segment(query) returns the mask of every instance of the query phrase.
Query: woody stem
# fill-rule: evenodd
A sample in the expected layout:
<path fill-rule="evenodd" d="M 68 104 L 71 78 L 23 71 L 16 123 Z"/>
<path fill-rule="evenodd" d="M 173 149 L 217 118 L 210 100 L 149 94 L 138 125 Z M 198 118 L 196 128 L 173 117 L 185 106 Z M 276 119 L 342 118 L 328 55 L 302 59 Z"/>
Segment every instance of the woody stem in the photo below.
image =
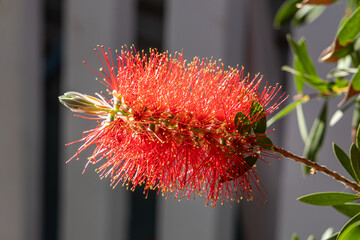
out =
<path fill-rule="evenodd" d="M 311 161 L 308 159 L 304 157 L 302 157 L 287 151 L 281 148 L 275 147 L 274 146 L 274 151 L 280 154 L 285 157 L 292 159 L 297 162 L 303 163 L 307 166 L 325 174 L 344 184 L 348 187 L 352 188 L 355 192 L 360 193 L 360 185 L 353 181 L 349 180 L 343 176 L 336 172 L 328 169 L 326 166 L 320 165 L 315 162 Z"/>

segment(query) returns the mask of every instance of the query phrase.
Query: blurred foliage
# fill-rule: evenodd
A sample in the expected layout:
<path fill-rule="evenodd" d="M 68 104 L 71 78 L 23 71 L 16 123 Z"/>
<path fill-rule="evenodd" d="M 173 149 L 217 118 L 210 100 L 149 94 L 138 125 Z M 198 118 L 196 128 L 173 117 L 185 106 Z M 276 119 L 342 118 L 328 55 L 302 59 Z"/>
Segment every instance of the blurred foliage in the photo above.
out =
<path fill-rule="evenodd" d="M 296 41 L 289 33 L 286 37 L 293 55 L 293 66 L 283 66 L 282 70 L 292 73 L 297 94 L 292 102 L 268 121 L 268 126 L 296 109 L 299 131 L 305 146 L 303 156 L 312 161 L 316 161 L 320 151 L 328 125 L 332 126 L 339 122 L 347 111 L 353 110 L 352 133 L 353 142 L 348 154 L 336 144 L 333 143 L 334 154 L 340 164 L 355 182 L 360 183 L 360 135 L 359 131 L 360 115 L 360 36 L 360 0 L 348 0 L 345 9 L 340 9 L 344 14 L 339 24 L 331 45 L 324 48 L 318 59 L 319 63 L 336 63 L 336 67 L 330 70 L 326 76 L 319 76 L 311 58 L 308 53 L 305 38 Z M 330 192 L 321 193 L 315 193 L 300 197 L 299 201 L 309 204 L 321 206 L 329 206 L 350 218 L 340 231 L 334 234 L 332 229 L 326 230 L 320 240 L 340 239 L 344 240 L 351 239 L 360 239 L 360 204 L 352 202 L 360 198 L 358 194 Z M 286 0 L 278 10 L 273 23 L 274 28 L 280 28 L 289 26 L 296 27 L 311 23 L 322 15 L 328 6 L 337 2 L 337 0 Z M 302 111 L 302 105 L 315 99 L 323 101 L 323 105 L 319 112 L 318 117 L 313 120 L 312 128 L 308 131 L 306 126 L 308 120 Z M 327 121 L 327 102 L 330 97 L 339 99 L 338 109 L 331 114 L 330 121 Z M 304 174 L 308 175 L 311 170 L 307 167 L 303 167 Z M 295 232 L 292 240 L 300 240 L 299 236 Z M 304 89 L 310 89 L 311 93 L 304 93 Z M 316 239 L 311 234 L 307 239 Z"/>

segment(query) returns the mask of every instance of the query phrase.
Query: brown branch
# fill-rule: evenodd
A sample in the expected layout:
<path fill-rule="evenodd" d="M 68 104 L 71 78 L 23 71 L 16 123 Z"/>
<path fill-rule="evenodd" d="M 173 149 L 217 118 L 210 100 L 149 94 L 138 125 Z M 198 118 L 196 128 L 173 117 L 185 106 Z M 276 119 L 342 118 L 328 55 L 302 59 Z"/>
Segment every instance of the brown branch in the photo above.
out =
<path fill-rule="evenodd" d="M 274 146 L 274 151 L 284 156 L 285 157 L 292 159 L 295 161 L 302 163 L 311 168 L 315 170 L 323 173 L 329 176 L 351 188 L 356 192 L 360 194 L 360 185 L 348 179 L 336 172 L 328 169 L 326 166 L 320 165 L 315 162 L 309 160 L 309 159 L 296 155 L 281 148 L 275 147 Z"/>

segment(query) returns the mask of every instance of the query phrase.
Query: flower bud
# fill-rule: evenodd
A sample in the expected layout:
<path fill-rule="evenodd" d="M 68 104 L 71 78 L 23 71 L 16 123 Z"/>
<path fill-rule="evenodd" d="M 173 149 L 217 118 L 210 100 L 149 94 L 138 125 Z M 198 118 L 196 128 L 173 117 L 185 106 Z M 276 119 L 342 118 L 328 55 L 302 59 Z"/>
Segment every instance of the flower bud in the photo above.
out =
<path fill-rule="evenodd" d="M 76 92 L 67 92 L 63 95 L 59 97 L 60 102 L 69 109 L 74 112 L 85 113 L 90 115 L 94 115 L 99 116 L 106 115 L 112 110 L 108 103 L 107 104 L 104 100 L 100 99 L 87 95 Z"/>

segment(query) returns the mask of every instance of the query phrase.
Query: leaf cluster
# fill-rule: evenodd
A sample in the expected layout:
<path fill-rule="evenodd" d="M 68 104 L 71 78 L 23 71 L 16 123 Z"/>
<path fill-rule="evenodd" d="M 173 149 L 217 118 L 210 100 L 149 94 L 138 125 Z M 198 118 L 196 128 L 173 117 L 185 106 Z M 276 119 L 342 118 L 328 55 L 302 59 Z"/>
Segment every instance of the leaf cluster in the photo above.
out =
<path fill-rule="evenodd" d="M 359 146 L 360 98 L 360 0 L 347 0 L 344 15 L 338 25 L 336 33 L 330 46 L 325 46 L 317 61 L 323 63 L 336 63 L 336 67 L 330 70 L 326 76 L 319 76 L 313 62 L 308 53 L 305 38 L 296 40 L 288 33 L 287 40 L 293 55 L 293 66 L 282 66 L 282 70 L 292 74 L 297 94 L 292 102 L 267 122 L 270 125 L 293 111 L 296 110 L 300 134 L 305 146 L 303 156 L 312 161 L 316 161 L 323 143 L 328 126 L 332 126 L 341 120 L 347 110 L 353 110 L 352 137 L 354 142 L 351 146 L 348 154 L 333 142 L 334 153 L 341 165 L 356 183 L 360 183 L 360 150 Z M 328 192 L 310 194 L 299 198 L 298 200 L 305 203 L 321 206 L 329 206 L 351 218 L 338 233 L 332 234 L 332 229 L 328 229 L 322 236 L 321 240 L 340 239 L 360 239 L 360 204 L 355 202 L 360 196 L 348 193 Z M 274 18 L 274 28 L 281 28 L 287 26 L 295 27 L 315 21 L 326 10 L 327 6 L 338 2 L 338 0 L 285 0 Z M 314 99 L 322 100 L 323 105 L 314 121 L 309 132 L 303 110 L 303 105 Z M 327 119 L 328 109 L 328 99 L 330 98 L 339 98 L 338 109 L 334 112 L 329 120 Z M 305 175 L 310 174 L 310 168 L 302 167 Z M 312 93 L 305 93 L 303 89 L 311 89 Z M 298 240 L 298 235 L 294 234 L 292 240 Z M 307 239 L 315 239 L 312 235 Z"/>
<path fill-rule="evenodd" d="M 332 126 L 342 119 L 346 110 L 354 109 L 353 120 L 353 132 L 355 132 L 360 122 L 360 97 L 357 96 L 360 92 L 360 74 L 359 70 L 360 56 L 360 1 L 356 0 L 349 0 L 345 10 L 345 13 L 338 27 L 338 30 L 332 44 L 323 51 L 319 57 L 319 61 L 324 63 L 329 62 L 336 62 L 337 66 L 330 71 L 325 78 L 318 75 L 313 62 L 308 53 L 305 38 L 295 41 L 289 33 L 286 37 L 293 54 L 293 66 L 283 66 L 282 69 L 293 75 L 297 94 L 294 99 L 294 101 L 268 121 L 269 125 L 282 118 L 294 110 L 297 112 L 298 125 L 301 137 L 305 145 L 303 156 L 315 162 L 318 156 L 324 139 L 327 126 Z M 326 10 L 326 6 L 338 2 L 334 0 L 287 0 L 282 5 L 276 15 L 274 21 L 274 27 L 278 28 L 286 26 L 290 24 L 294 27 L 312 22 L 322 14 Z M 302 105 L 316 98 L 324 101 L 323 107 L 319 112 L 318 118 L 314 119 L 310 132 L 308 131 L 305 117 L 303 111 Z M 342 101 L 339 101 L 339 109 L 333 114 L 329 122 L 327 119 L 327 100 L 331 97 L 340 97 L 343 96 Z M 314 92 L 308 94 L 304 93 L 304 86 L 310 87 Z M 309 168 L 304 167 L 304 173 L 309 174 Z"/>
<path fill-rule="evenodd" d="M 238 112 L 235 116 L 234 123 L 240 135 L 245 136 L 249 136 L 252 132 L 256 136 L 254 144 L 260 149 L 273 150 L 273 144 L 269 137 L 268 137 L 266 133 L 267 125 L 267 120 L 265 111 L 259 102 L 253 100 L 250 111 L 249 117 L 242 112 Z M 259 157 L 259 153 L 255 155 L 249 155 L 244 158 L 247 163 L 249 167 L 252 167 L 257 161 Z"/>

